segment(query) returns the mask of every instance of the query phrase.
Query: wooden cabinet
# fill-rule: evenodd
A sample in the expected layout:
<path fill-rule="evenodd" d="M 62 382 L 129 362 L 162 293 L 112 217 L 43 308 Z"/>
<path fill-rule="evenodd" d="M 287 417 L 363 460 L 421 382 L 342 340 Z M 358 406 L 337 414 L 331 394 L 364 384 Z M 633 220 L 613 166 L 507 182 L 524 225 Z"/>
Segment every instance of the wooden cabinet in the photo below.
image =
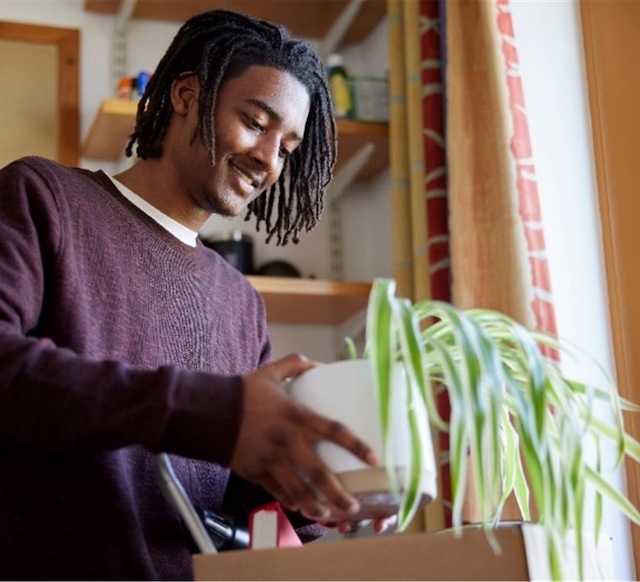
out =
<path fill-rule="evenodd" d="M 282 323 L 319 324 L 333 325 L 342 323 L 366 307 L 371 283 L 252 276 L 248 279 L 264 297 L 270 322 Z M 283 23 L 297 36 L 316 38 L 324 37 L 348 4 L 348 0 L 280 0 L 269 2 L 262 0 L 182 0 L 176 3 L 163 0 L 145 0 L 136 2 L 132 17 L 177 21 L 184 21 L 193 14 L 215 8 L 228 8 L 249 13 L 259 17 Z M 121 99 L 104 99 L 84 143 L 82 156 L 89 159 L 118 161 L 122 156 L 129 136 L 133 130 L 138 102 Z M 366 144 L 372 143 L 374 147 L 372 153 L 358 173 L 357 179 L 369 179 L 388 166 L 388 124 L 343 120 L 338 120 L 339 151 L 336 172 Z M 346 42 L 363 40 L 382 19 L 386 12 L 386 0 L 365 0 L 344 38 Z M 114 14 L 120 10 L 121 0 L 85 0 L 85 10 Z"/>

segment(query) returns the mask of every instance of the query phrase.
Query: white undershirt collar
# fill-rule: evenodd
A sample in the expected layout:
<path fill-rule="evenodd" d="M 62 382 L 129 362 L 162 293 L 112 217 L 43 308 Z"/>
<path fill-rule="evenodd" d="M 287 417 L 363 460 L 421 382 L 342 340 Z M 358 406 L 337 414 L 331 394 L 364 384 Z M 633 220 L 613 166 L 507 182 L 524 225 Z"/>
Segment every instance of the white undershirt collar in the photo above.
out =
<path fill-rule="evenodd" d="M 198 232 L 191 230 L 169 216 L 165 214 L 149 203 L 113 177 L 108 176 L 122 195 L 133 204 L 150 217 L 166 230 L 182 242 L 194 248 L 197 242 Z"/>

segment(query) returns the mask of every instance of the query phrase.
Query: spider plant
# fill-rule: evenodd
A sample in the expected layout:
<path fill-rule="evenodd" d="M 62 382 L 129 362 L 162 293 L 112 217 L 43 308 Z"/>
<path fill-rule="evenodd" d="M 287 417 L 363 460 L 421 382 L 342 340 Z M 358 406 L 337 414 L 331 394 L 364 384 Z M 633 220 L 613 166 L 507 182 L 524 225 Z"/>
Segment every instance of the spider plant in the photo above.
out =
<path fill-rule="evenodd" d="M 631 502 L 608 483 L 601 473 L 600 443 L 606 440 L 615 442 L 619 464 L 626 455 L 640 461 L 640 444 L 624 430 L 623 409 L 638 411 L 638 407 L 620 397 L 614 383 L 601 367 L 605 387 L 589 386 L 564 377 L 555 358 L 545 355 L 554 351 L 562 357 L 589 357 L 574 346 L 568 346 L 546 333 L 527 329 L 500 312 L 482 309 L 460 310 L 445 302 L 427 301 L 416 303 L 395 296 L 395 282 L 390 279 L 375 279 L 368 303 L 365 354 L 373 369 L 383 443 L 388 443 L 392 431 L 390 411 L 393 390 L 408 390 L 407 420 L 412 434 L 412 464 L 405 473 L 403 484 L 394 470 L 387 476 L 400 497 L 398 529 L 404 530 L 420 506 L 422 448 L 419 420 L 426 413 L 432 429 L 449 432 L 453 527 L 460 533 L 463 503 L 469 479 L 474 483 L 482 524 L 489 531 L 499 523 L 506 499 L 513 493 L 525 522 L 531 520 L 532 506 L 547 538 L 549 566 L 553 579 L 562 579 L 562 547 L 569 534 L 575 536 L 579 572 L 582 578 L 583 535 L 586 500 L 595 500 L 595 540 L 600 530 L 603 498 L 615 503 L 628 518 L 640 525 L 640 513 Z M 446 388 L 450 404 L 450 417 L 445 420 L 439 413 L 433 391 Z M 611 409 L 616 422 L 608 423 L 595 416 L 594 404 L 603 400 Z M 392 369 L 397 366 L 404 368 L 406 378 L 402 385 L 392 384 Z M 395 467 L 391 447 L 383 446 L 386 467 Z M 589 459 L 583 451 L 589 438 L 595 445 L 595 459 Z M 587 483 L 593 487 L 595 495 L 586 495 Z"/>

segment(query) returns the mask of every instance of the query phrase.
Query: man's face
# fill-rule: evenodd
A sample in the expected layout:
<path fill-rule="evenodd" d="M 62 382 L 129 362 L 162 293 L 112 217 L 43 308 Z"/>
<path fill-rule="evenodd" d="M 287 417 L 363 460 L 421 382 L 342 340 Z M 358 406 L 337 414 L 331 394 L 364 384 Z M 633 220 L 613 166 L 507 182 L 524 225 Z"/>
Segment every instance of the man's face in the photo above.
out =
<path fill-rule="evenodd" d="M 206 211 L 226 216 L 235 216 L 244 211 L 249 203 L 277 181 L 282 171 L 285 160 L 299 145 L 303 137 L 311 101 L 306 88 L 291 74 L 267 66 L 251 66 L 242 74 L 226 81 L 219 90 L 215 112 L 215 165 L 210 165 L 207 151 L 198 137 L 184 153 L 185 158 L 183 182 L 190 185 L 190 195 L 195 203 Z"/>

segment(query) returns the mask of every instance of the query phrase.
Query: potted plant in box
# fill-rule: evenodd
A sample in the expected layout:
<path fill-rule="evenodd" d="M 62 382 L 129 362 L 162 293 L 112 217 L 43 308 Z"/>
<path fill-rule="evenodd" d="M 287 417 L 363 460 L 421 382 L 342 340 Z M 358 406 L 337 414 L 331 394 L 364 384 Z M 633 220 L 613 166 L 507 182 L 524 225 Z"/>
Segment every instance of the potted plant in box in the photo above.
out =
<path fill-rule="evenodd" d="M 532 502 L 547 540 L 549 567 L 554 579 L 562 578 L 561 558 L 563 545 L 569 534 L 575 538 L 579 572 L 582 567 L 583 537 L 587 482 L 595 489 L 595 534 L 597 540 L 603 498 L 615 503 L 633 522 L 640 524 L 640 513 L 627 498 L 611 486 L 600 472 L 599 443 L 604 439 L 616 443 L 619 462 L 627 455 L 640 462 L 640 444 L 624 430 L 622 410 L 640 411 L 639 407 L 619 397 L 616 387 L 603 370 L 604 387 L 589 386 L 564 377 L 556 360 L 545 355 L 549 349 L 570 357 L 589 357 L 578 350 L 541 331 L 528 330 L 501 313 L 479 309 L 461 311 L 449 304 L 432 300 L 414 304 L 395 295 L 395 281 L 381 278 L 373 283 L 367 311 L 366 341 L 362 365 L 370 370 L 384 465 L 390 487 L 398 499 L 398 530 L 403 530 L 426 500 L 433 496 L 430 428 L 450 433 L 449 459 L 452 485 L 453 528 L 462 528 L 462 508 L 468 481 L 473 481 L 483 525 L 488 530 L 498 525 L 506 499 L 514 493 L 524 520 L 530 520 Z M 450 403 L 450 418 L 445 421 L 439 414 L 434 396 L 434 387 L 447 390 Z M 604 402 L 613 409 L 614 423 L 606 423 L 595 414 L 595 402 Z M 585 456 L 585 443 L 590 439 L 596 445 L 595 461 Z M 312 370 L 292 383 L 294 397 L 303 397 L 296 387 Z M 326 401 L 326 384 L 318 388 Z M 402 435 L 398 447 L 398 430 Z"/>

